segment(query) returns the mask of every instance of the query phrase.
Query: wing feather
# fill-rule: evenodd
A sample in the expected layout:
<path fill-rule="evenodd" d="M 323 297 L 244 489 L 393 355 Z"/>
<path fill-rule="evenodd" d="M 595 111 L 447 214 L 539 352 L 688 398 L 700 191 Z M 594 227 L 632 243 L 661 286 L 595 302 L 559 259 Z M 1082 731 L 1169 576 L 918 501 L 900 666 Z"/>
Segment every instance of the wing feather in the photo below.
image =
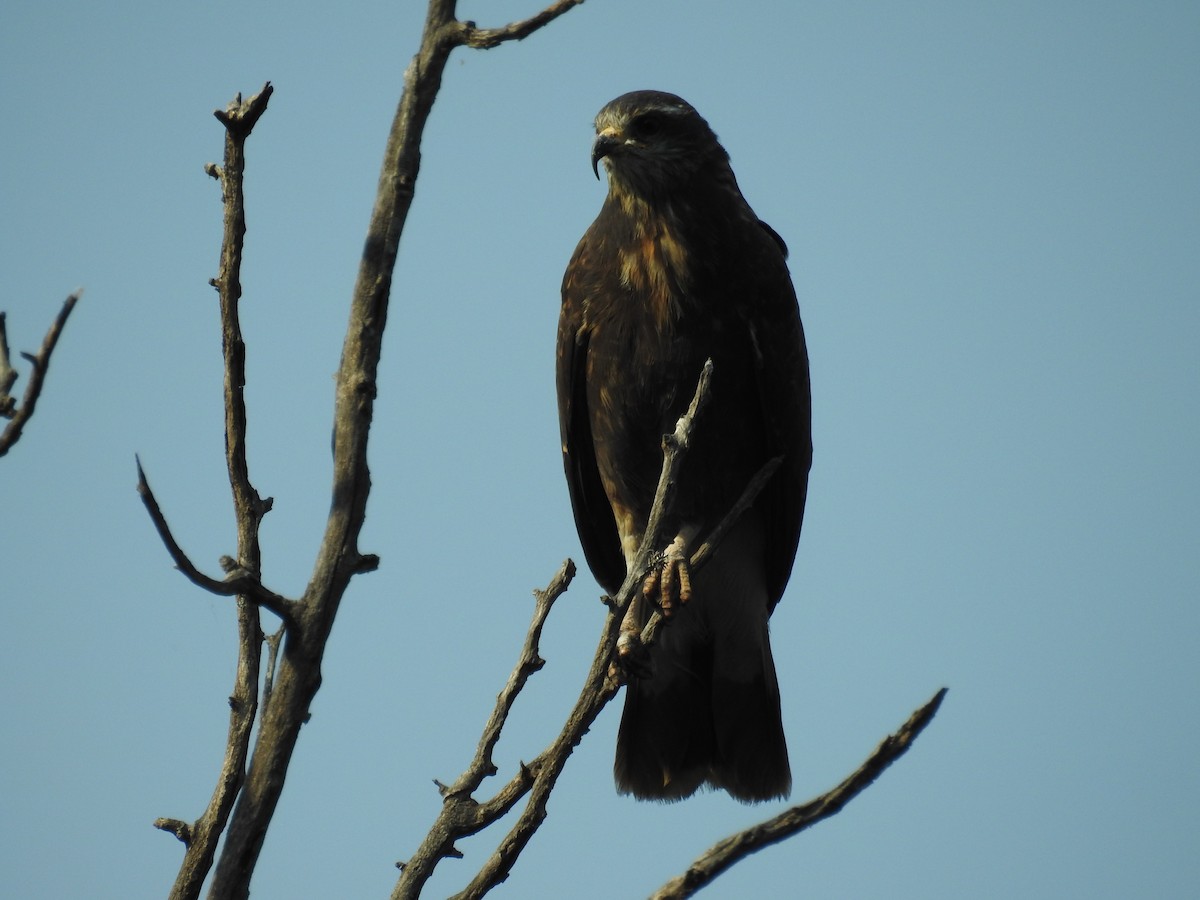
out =
<path fill-rule="evenodd" d="M 589 567 L 604 590 L 614 594 L 624 580 L 626 567 L 614 514 L 603 485 L 596 459 L 587 398 L 587 366 L 590 332 L 585 320 L 587 285 L 597 283 L 590 270 L 586 235 L 567 266 L 562 289 L 562 302 L 557 341 L 557 386 L 560 432 L 564 466 L 576 527 Z"/>
<path fill-rule="evenodd" d="M 763 263 L 755 268 L 763 279 L 758 292 L 761 302 L 749 324 L 756 354 L 756 383 L 767 446 L 767 459 L 782 455 L 783 463 L 760 499 L 767 523 L 766 546 L 766 579 L 771 609 L 778 602 L 790 577 L 800 535 L 805 508 L 808 477 L 812 459 L 810 379 L 808 357 L 795 292 L 785 264 L 786 247 L 773 229 L 762 222 L 763 234 L 771 239 L 762 242 Z"/>

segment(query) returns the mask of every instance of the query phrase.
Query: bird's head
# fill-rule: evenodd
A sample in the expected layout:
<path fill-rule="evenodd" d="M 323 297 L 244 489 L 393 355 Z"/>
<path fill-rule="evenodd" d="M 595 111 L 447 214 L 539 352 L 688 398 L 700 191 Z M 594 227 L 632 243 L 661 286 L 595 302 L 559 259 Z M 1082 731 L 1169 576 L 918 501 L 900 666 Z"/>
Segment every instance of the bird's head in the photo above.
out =
<path fill-rule="evenodd" d="M 631 193 L 647 199 L 669 193 L 688 184 L 697 173 L 709 168 L 719 173 L 728 172 L 728 156 L 707 123 L 690 104 L 674 94 L 656 91 L 639 91 L 621 95 L 601 109 L 595 120 L 596 137 L 592 149 L 592 165 L 597 177 L 599 163 L 603 160 L 610 179 L 610 189 Z"/>

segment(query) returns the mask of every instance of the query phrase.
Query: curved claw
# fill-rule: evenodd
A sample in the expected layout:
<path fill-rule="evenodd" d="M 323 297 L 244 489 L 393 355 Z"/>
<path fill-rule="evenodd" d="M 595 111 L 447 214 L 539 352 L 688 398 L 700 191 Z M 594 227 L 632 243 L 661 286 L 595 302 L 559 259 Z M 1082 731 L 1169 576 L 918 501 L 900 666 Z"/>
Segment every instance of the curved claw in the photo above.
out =
<path fill-rule="evenodd" d="M 677 605 L 686 604 L 691 598 L 691 574 L 687 556 L 677 539 L 666 551 L 660 564 L 654 567 L 647 576 L 643 584 L 642 593 L 646 599 L 657 603 L 664 617 L 669 619 L 674 613 Z"/>
<path fill-rule="evenodd" d="M 624 683 L 631 677 L 650 677 L 650 665 L 648 647 L 641 641 L 641 630 L 644 625 L 642 611 L 644 601 L 642 596 L 636 594 L 632 597 L 621 624 L 614 656 L 609 668 L 609 677 L 615 685 Z"/>
<path fill-rule="evenodd" d="M 610 675 L 616 678 L 619 683 L 624 683 L 630 676 L 640 678 L 650 678 L 652 671 L 649 649 L 641 640 L 639 635 L 622 634 L 618 639 L 615 658 L 610 667 Z"/>

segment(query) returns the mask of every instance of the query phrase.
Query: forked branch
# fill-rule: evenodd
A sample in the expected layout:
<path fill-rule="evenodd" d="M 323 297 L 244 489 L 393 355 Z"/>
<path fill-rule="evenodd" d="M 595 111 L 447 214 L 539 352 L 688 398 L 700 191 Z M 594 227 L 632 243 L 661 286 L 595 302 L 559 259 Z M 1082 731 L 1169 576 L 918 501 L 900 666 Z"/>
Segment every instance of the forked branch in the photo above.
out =
<path fill-rule="evenodd" d="M 223 839 L 209 896 L 232 900 L 248 897 L 252 874 L 287 776 L 291 756 L 320 684 L 325 647 L 341 601 L 353 576 L 376 568 L 379 558 L 358 549 L 371 483 L 366 451 L 377 389 L 376 378 L 398 247 L 414 194 L 424 128 L 437 95 L 448 56 L 456 46 L 484 49 L 528 36 L 584 0 L 557 0 L 532 17 L 497 28 L 482 28 L 455 18 L 456 0 L 429 0 L 421 45 L 404 74 L 403 89 L 389 136 L 350 310 L 336 383 L 331 504 L 324 537 L 302 599 L 292 601 L 262 586 L 258 528 L 272 501 L 257 494 L 249 479 L 246 450 L 245 349 L 238 319 L 243 238 L 246 226 L 242 185 L 245 141 L 266 108 L 272 86 L 217 113 L 226 131 L 225 160 L 206 169 L 222 184 L 226 228 L 218 277 L 225 367 L 226 456 L 238 527 L 238 551 L 222 580 L 202 574 L 177 544 L 139 465 L 139 493 L 173 561 L 192 582 L 215 593 L 238 596 L 239 656 L 226 749 L 218 783 L 205 813 L 194 822 L 161 818 L 155 825 L 177 836 L 188 848 L 171 898 L 197 898 Z M 519 658 L 485 728 L 473 759 L 459 780 L 442 789 L 444 808 L 417 852 L 404 866 L 392 897 L 417 897 L 440 860 L 461 856 L 454 842 L 487 827 L 526 800 L 513 825 L 460 897 L 480 897 L 507 878 L 514 863 L 547 815 L 547 800 L 570 754 L 619 687 L 612 664 L 623 615 L 661 554 L 662 534 L 693 425 L 706 396 L 711 364 L 701 379 L 692 405 L 673 435 L 664 440 L 664 466 L 643 543 L 617 596 L 612 599 L 583 689 L 558 737 L 486 801 L 472 796 L 496 769 L 492 756 L 510 712 L 527 679 L 543 665 L 539 650 L 542 628 L 556 598 L 566 591 L 575 570 L 568 560 L 537 599 L 533 619 Z M 935 712 L 944 690 L 842 785 L 824 796 L 720 843 L 702 857 L 663 896 L 686 896 L 741 858 L 838 811 L 905 750 Z M 692 566 L 699 569 L 725 531 L 770 479 L 778 460 L 766 465 L 726 519 L 693 554 Z M 21 412 L 30 415 L 55 340 L 70 311 L 66 307 L 43 346 L 44 356 L 29 357 L 35 371 Z M 5 399 L 12 382 L 4 341 L 0 409 L 16 421 L 16 404 Z M 265 639 L 259 621 L 260 606 L 282 617 L 284 626 Z M 259 705 L 259 674 L 264 640 L 268 647 L 266 694 Z M 251 755 L 250 739 L 256 723 L 259 727 Z M 652 638 L 653 618 L 644 635 Z"/>
<path fill-rule="evenodd" d="M 661 557 L 662 529 L 670 514 L 679 470 L 690 446 L 694 426 L 707 398 L 713 372 L 710 360 L 702 373 L 692 403 L 672 434 L 663 438 L 664 461 L 646 532 L 635 563 L 617 596 L 608 602 L 609 609 L 585 684 L 559 736 L 540 754 L 520 769 L 490 800 L 476 801 L 473 795 L 485 777 L 496 773 L 492 752 L 508 714 L 529 673 L 542 667 L 537 642 L 554 598 L 565 591 L 574 567 L 565 564 L 545 592 L 539 592 L 536 611 L 518 663 L 498 700 L 470 767 L 451 787 L 442 787 L 444 806 L 416 854 L 404 864 L 391 900 L 416 898 L 441 859 L 463 857 L 455 842 L 481 831 L 511 811 L 523 797 L 528 797 L 523 811 L 469 884 L 453 900 L 482 897 L 507 878 L 521 852 L 547 817 L 547 800 L 569 756 L 619 687 L 613 663 L 622 619 L 630 603 L 639 595 L 644 578 Z M 944 688 L 895 734 L 889 737 L 855 773 L 829 793 L 725 840 L 700 857 L 685 874 L 664 886 L 657 897 L 687 897 L 731 866 L 766 845 L 782 840 L 837 812 L 904 752 L 935 714 L 945 692 Z M 691 564 L 699 569 L 710 557 L 724 536 L 753 502 L 781 463 L 778 458 L 768 461 L 747 486 L 738 501 L 692 556 Z M 657 610 L 642 635 L 649 641 L 660 618 Z"/>
<path fill-rule="evenodd" d="M 417 852 L 404 864 L 392 900 L 417 897 L 439 861 L 460 856 L 454 842 L 482 830 L 510 811 L 528 794 L 526 805 L 494 853 L 457 898 L 479 898 L 506 879 L 521 852 L 547 817 L 547 800 L 570 755 L 619 687 L 611 671 L 617 638 L 625 611 L 660 554 L 662 532 L 675 496 L 679 472 L 690 444 L 695 423 L 708 398 L 713 366 L 710 360 L 703 369 L 692 401 L 673 433 L 663 438 L 664 462 L 642 543 L 629 574 L 616 597 L 612 599 L 583 689 L 558 736 L 542 753 L 521 768 L 491 799 L 479 803 L 472 795 L 484 776 L 492 773 L 491 752 L 521 684 L 514 680 L 528 660 L 550 606 L 540 599 L 521 658 L 484 732 L 472 766 L 445 792 L 441 811 Z M 545 593 L 559 585 L 565 591 L 564 567 Z"/>
<path fill-rule="evenodd" d="M 292 753 L 322 680 L 321 663 L 335 617 L 352 576 L 377 568 L 378 558 L 357 548 L 370 488 L 367 445 L 377 390 L 376 377 L 398 247 L 418 176 L 422 135 L 450 52 L 457 46 L 486 47 L 527 36 L 580 2 L 557 2 L 530 19 L 490 31 L 456 21 L 454 0 L 430 0 L 420 47 L 406 71 L 400 100 L 387 142 L 380 178 L 351 304 L 336 385 L 333 431 L 333 480 L 330 512 L 310 580 L 300 601 L 287 601 L 261 587 L 258 525 L 272 503 L 256 494 L 247 475 L 245 409 L 242 397 L 245 351 L 237 316 L 245 214 L 241 195 L 245 140 L 264 111 L 271 92 L 270 85 L 244 103 L 241 97 L 217 116 L 226 128 L 225 164 L 206 168 L 222 185 L 225 203 L 225 234 L 220 275 L 214 282 L 220 293 L 225 360 L 226 450 L 238 528 L 238 554 L 232 577 L 220 582 L 200 575 L 176 546 L 171 555 L 190 577 L 210 589 L 235 584 L 246 591 L 239 598 L 240 657 L 236 706 L 249 714 L 231 727 L 227 764 L 237 758 L 236 777 L 222 780 L 205 817 L 189 829 L 170 829 L 189 838 L 188 853 L 197 863 L 185 862 L 174 897 L 195 897 L 223 828 L 224 840 L 209 893 L 224 900 L 247 897 L 253 872 L 286 778 Z M 248 768 L 245 764 L 250 730 L 258 709 L 258 674 L 263 636 L 258 621 L 258 605 L 285 616 L 287 642 L 270 644 L 270 703 L 264 707 Z M 160 512 L 155 522 L 170 550 L 173 544 Z M 206 857 L 197 851 L 202 830 Z M 212 829 L 197 827 L 211 818 Z"/>
<path fill-rule="evenodd" d="M 24 353 L 19 354 L 32 366 L 24 395 L 19 405 L 10 392 L 19 376 L 17 371 L 12 367 L 6 328 L 6 314 L 0 311 L 0 417 L 9 420 L 0 435 L 0 456 L 4 456 L 19 439 L 26 424 L 33 414 L 40 396 L 54 349 L 70 315 L 82 293 L 78 291 L 68 296 L 44 337 L 41 347 L 36 354 Z"/>
<path fill-rule="evenodd" d="M 259 616 L 259 606 L 275 611 L 292 631 L 300 631 L 300 605 L 268 590 L 261 584 L 261 555 L 258 533 L 262 518 L 271 507 L 271 500 L 261 498 L 250 482 L 246 455 L 245 355 L 238 310 L 242 292 L 240 278 L 246 226 L 243 185 L 246 139 L 266 108 L 273 89 L 269 85 L 246 101 L 239 94 L 226 110 L 215 113 L 226 129 L 224 164 L 205 168 L 222 183 L 224 229 L 218 275 L 212 282 L 219 295 L 224 365 L 225 448 L 237 528 L 237 559 L 226 564 L 227 579 L 218 580 L 202 574 L 176 543 L 146 480 L 139 461 L 139 492 L 160 536 L 178 567 L 195 583 L 217 594 L 237 595 L 238 657 L 234 686 L 229 699 L 230 717 L 220 775 L 207 807 L 194 824 L 171 818 L 156 820 L 156 826 L 174 834 L 187 846 L 170 900 L 193 900 L 198 897 L 213 864 L 217 848 L 245 784 L 250 741 L 259 710 L 259 678 L 263 637 Z M 213 895 L 222 895 L 214 885 Z"/>
<path fill-rule="evenodd" d="M 137 490 L 158 533 L 176 566 L 192 583 L 211 593 L 221 596 L 244 596 L 253 603 L 276 614 L 287 624 L 295 623 L 297 602 L 271 591 L 262 584 L 258 577 L 228 557 L 222 558 L 228 570 L 225 579 L 217 579 L 203 573 L 184 552 L 176 540 L 149 485 L 139 458 L 135 457 L 137 462 L 138 480 Z"/>
<path fill-rule="evenodd" d="M 774 457 L 764 464 L 747 485 L 738 500 L 721 521 L 706 537 L 690 558 L 689 565 L 692 572 L 698 572 L 709 560 L 727 533 L 753 504 L 782 462 L 782 457 Z M 660 610 L 655 609 L 641 632 L 640 639 L 643 645 L 652 644 L 665 618 Z"/>
<path fill-rule="evenodd" d="M 585 0 L 558 0 L 532 17 L 497 28 L 478 28 L 474 22 L 468 21 L 457 23 L 463 45 L 476 49 L 491 49 L 506 41 L 521 40 L 548 24 L 574 7 L 582 4 Z"/>

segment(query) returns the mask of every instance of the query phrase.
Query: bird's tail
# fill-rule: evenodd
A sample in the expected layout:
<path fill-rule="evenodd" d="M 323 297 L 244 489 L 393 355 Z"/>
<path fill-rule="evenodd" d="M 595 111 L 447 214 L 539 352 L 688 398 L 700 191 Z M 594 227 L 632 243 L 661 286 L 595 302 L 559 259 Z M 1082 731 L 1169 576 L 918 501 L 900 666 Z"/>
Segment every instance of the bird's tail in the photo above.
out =
<path fill-rule="evenodd" d="M 761 583 L 761 558 L 750 552 L 756 544 L 734 530 L 708 565 L 693 578 L 693 599 L 664 627 L 651 651 L 652 673 L 646 678 L 630 677 L 618 738 L 614 772 L 618 790 L 641 799 L 672 801 L 687 797 L 704 784 L 723 789 L 742 802 L 757 802 L 786 796 L 791 788 L 791 777 L 780 709 L 780 694 L 768 635 L 766 590 Z"/>

